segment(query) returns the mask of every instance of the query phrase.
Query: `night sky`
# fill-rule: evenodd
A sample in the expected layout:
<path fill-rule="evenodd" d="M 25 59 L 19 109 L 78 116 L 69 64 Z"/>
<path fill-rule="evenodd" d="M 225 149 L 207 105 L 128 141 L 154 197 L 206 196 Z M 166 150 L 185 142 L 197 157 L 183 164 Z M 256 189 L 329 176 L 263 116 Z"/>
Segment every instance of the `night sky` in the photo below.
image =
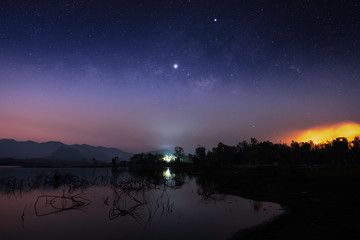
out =
<path fill-rule="evenodd" d="M 178 0 L 168 1 L 137 1 L 133 0 L 113 1 L 34 1 L 0 0 L 0 138 L 13 138 L 17 140 L 49 141 L 54 140 L 70 144 L 77 143 L 114 147 L 133 152 L 153 150 L 182 146 L 187 151 L 193 151 L 197 144 L 213 147 L 220 141 L 231 146 L 254 137 L 262 141 L 267 140 L 278 142 L 294 138 L 292 132 L 320 126 L 349 122 L 360 123 L 360 1 L 284 1 L 225 1 Z"/>

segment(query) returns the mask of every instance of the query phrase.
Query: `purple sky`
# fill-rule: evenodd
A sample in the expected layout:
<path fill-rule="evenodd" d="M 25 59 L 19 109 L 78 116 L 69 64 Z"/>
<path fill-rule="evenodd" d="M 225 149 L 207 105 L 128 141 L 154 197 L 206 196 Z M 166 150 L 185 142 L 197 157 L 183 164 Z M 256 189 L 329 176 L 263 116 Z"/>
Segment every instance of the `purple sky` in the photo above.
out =
<path fill-rule="evenodd" d="M 360 123 L 360 45 L 360 5 L 355 1 L 337 1 L 335 5 L 322 0 L 310 4 L 305 1 L 293 1 L 289 3 L 250 1 L 146 1 L 110 1 L 57 1 L 50 5 L 45 1 L 28 2 L 16 1 L 5 1 L 0 6 L 0 138 L 12 138 L 19 140 L 49 141 L 54 140 L 70 144 L 81 143 L 114 147 L 133 152 L 162 149 L 183 146 L 186 151 L 192 151 L 198 143 L 212 148 L 219 142 L 234 145 L 251 137 L 278 142 L 293 131 L 347 121 Z"/>

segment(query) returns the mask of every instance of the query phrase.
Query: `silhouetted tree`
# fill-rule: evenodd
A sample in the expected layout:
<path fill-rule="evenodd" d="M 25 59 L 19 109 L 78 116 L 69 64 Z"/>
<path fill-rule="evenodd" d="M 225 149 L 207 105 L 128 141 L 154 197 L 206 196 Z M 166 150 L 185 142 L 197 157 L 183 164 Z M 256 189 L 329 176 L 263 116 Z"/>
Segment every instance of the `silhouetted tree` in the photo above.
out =
<path fill-rule="evenodd" d="M 351 156 L 352 162 L 356 163 L 360 163 L 360 137 L 355 137 L 353 141 L 352 141 L 350 145 L 351 147 L 350 152 L 351 150 Z"/>
<path fill-rule="evenodd" d="M 134 154 L 129 160 L 135 163 L 149 164 L 152 163 L 162 162 L 163 160 L 164 155 L 162 154 L 157 154 L 159 153 L 154 154 L 150 153 L 142 153 L 138 154 Z"/>
<path fill-rule="evenodd" d="M 236 152 L 236 147 L 226 145 L 221 142 L 220 142 L 216 148 L 213 148 L 214 159 L 217 163 L 224 164 L 230 164 L 233 160 L 234 156 Z"/>
<path fill-rule="evenodd" d="M 241 141 L 243 142 L 239 142 L 236 147 L 237 156 L 236 161 L 237 159 L 237 163 L 244 164 L 249 164 L 248 155 L 251 149 L 251 148 L 248 142 L 246 141 Z"/>
<path fill-rule="evenodd" d="M 360 138 L 358 135 L 357 138 L 356 136 L 352 142 L 351 147 L 355 149 L 360 149 Z"/>
<path fill-rule="evenodd" d="M 120 157 L 116 156 L 112 158 L 112 164 L 114 164 L 114 165 L 119 163 L 119 158 Z"/>
<path fill-rule="evenodd" d="M 200 145 L 197 145 L 196 149 L 195 150 L 195 155 L 199 160 L 201 162 L 205 160 L 206 156 L 206 148 Z"/>
<path fill-rule="evenodd" d="M 175 150 L 175 160 L 176 162 L 180 162 L 184 160 L 185 156 L 184 151 L 185 150 L 181 147 L 176 146 L 174 150 Z"/>
<path fill-rule="evenodd" d="M 335 138 L 337 139 L 333 140 L 333 153 L 337 161 L 335 162 L 340 163 L 347 163 L 348 157 L 349 148 L 349 144 L 347 139 L 343 137 L 339 138 Z"/>

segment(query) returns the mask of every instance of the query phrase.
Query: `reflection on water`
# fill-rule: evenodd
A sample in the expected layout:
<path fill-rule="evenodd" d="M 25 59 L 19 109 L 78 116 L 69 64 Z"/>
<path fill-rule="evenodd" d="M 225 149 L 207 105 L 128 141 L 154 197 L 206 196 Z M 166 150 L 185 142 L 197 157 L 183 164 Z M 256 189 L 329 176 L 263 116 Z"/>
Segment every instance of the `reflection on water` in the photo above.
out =
<path fill-rule="evenodd" d="M 168 180 L 174 178 L 175 176 L 175 174 L 170 172 L 170 168 L 166 168 L 163 172 L 163 177 Z"/>
<path fill-rule="evenodd" d="M 170 168 L 148 172 L 136 171 L 121 171 L 113 169 L 42 169 L 0 168 L 0 218 L 3 222 L 0 226 L 1 239 L 50 239 L 76 238 L 83 239 L 95 239 L 107 237 L 115 237 L 125 239 L 225 239 L 241 229 L 255 225 L 272 218 L 282 212 L 278 204 L 254 201 L 234 196 L 228 196 L 220 194 L 215 191 L 214 185 L 199 178 L 196 179 L 181 173 L 172 173 Z"/>

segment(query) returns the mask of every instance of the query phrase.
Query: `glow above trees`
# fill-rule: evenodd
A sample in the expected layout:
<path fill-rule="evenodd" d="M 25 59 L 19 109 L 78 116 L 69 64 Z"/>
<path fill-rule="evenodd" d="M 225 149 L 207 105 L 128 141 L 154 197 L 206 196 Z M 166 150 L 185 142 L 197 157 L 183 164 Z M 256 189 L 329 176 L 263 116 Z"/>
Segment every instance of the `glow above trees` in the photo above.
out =
<path fill-rule="evenodd" d="M 306 142 L 311 140 L 316 144 L 323 142 L 330 141 L 339 137 L 344 137 L 350 140 L 354 139 L 354 137 L 359 136 L 360 136 L 360 124 L 355 123 L 351 122 L 344 122 L 346 123 L 342 123 L 334 125 L 317 127 L 303 131 L 298 133 L 296 138 L 295 139 L 296 141 L 301 142 Z"/>

